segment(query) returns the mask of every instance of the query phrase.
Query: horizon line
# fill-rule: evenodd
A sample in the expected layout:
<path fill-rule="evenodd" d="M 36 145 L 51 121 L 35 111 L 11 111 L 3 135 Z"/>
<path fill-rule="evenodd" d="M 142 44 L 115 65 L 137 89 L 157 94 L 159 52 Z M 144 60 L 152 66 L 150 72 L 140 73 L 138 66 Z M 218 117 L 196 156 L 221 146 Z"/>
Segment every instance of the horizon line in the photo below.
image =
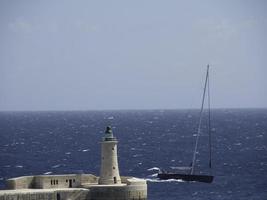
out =
<path fill-rule="evenodd" d="M 167 110 L 165 111 L 172 110 L 200 110 L 200 108 L 146 108 L 132 108 L 126 109 L 128 108 L 125 108 L 121 109 L 57 109 L 46 109 L 23 110 L 25 109 L 17 110 L 0 110 L 0 112 L 81 112 L 100 111 L 98 112 L 105 111 L 155 111 L 159 110 L 157 111 Z M 210 108 L 210 110 L 231 110 L 229 109 L 236 110 L 241 110 L 249 109 L 247 110 L 256 109 L 267 109 L 267 107 L 217 107 L 213 108 Z M 206 111 L 209 108 L 205 108 Z"/>

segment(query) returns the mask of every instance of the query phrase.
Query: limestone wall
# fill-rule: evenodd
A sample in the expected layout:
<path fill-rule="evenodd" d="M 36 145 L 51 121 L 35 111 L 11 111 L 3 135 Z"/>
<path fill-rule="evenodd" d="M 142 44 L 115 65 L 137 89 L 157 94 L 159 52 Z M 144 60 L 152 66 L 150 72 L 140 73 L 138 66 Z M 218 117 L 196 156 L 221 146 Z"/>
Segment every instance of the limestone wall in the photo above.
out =
<path fill-rule="evenodd" d="M 26 189 L 33 188 L 37 189 L 68 188 L 75 188 L 80 187 L 83 183 L 96 184 L 98 180 L 99 179 L 95 176 L 90 174 L 68 174 L 64 175 L 47 175 L 29 176 L 25 176 L 16 178 L 8 179 L 7 182 L 7 189 Z"/>
<path fill-rule="evenodd" d="M 8 179 L 6 183 L 7 187 L 7 189 L 19 189 L 32 188 L 34 183 L 34 176 L 24 176 L 16 178 Z"/>
<path fill-rule="evenodd" d="M 53 193 L 49 193 L 45 192 L 43 193 L 35 193 L 19 194 L 3 194 L 1 195 L 0 193 L 0 200 L 56 200 L 56 195 Z"/>
<path fill-rule="evenodd" d="M 35 176 L 34 184 L 34 188 L 43 188 L 41 189 L 50 188 L 68 188 L 79 187 L 81 184 L 81 179 L 80 175 L 70 174 L 68 175 L 51 175 Z"/>
<path fill-rule="evenodd" d="M 99 177 L 95 176 L 91 174 L 82 174 L 81 173 L 80 178 L 81 185 L 86 184 L 98 184 Z"/>
<path fill-rule="evenodd" d="M 10 179 L 8 181 L 9 188 L 14 190 L 0 190 L 0 200 L 147 200 L 147 184 L 145 180 L 131 177 L 121 177 L 122 183 L 124 184 L 104 185 L 98 185 L 98 177 L 88 174 L 70 174 L 68 175 L 43 175 L 32 177 L 34 176 L 27 176 Z M 75 188 L 68 188 L 70 179 L 73 183 L 72 187 L 77 187 Z M 33 189 L 24 189 L 26 188 L 35 188 Z M 73 181 L 75 178 L 75 182 Z"/>
<path fill-rule="evenodd" d="M 90 200 L 89 190 L 85 189 L 45 189 L 41 190 L 35 189 L 27 189 L 25 190 L 9 190 L 1 191 L 0 189 L 0 200 Z"/>
<path fill-rule="evenodd" d="M 77 189 L 73 190 L 59 190 L 55 192 L 56 194 L 56 200 L 91 200 L 90 198 L 90 194 L 89 190 L 85 189 Z"/>
<path fill-rule="evenodd" d="M 94 187 L 90 188 L 90 195 L 92 200 L 146 200 L 147 198 L 147 191 L 145 186 L 130 186 L 118 187 L 120 186 L 114 187 L 109 187 Z"/>
<path fill-rule="evenodd" d="M 142 179 L 138 179 L 130 177 L 121 177 L 121 179 L 124 183 L 125 184 L 115 185 L 89 185 L 83 186 L 90 190 L 90 199 L 93 200 L 146 200 L 147 198 L 147 185 L 146 181 Z"/>

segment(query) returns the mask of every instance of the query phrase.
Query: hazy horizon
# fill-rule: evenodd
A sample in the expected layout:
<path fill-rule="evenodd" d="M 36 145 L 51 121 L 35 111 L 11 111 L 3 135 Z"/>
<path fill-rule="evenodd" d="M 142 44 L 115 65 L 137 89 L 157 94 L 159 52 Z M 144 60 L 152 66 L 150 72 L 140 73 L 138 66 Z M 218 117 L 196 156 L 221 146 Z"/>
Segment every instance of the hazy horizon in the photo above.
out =
<path fill-rule="evenodd" d="M 124 108 L 122 109 L 79 109 L 73 110 L 69 109 L 61 110 L 46 110 L 48 109 L 42 110 L 0 110 L 0 112 L 103 112 L 111 112 L 116 111 L 114 112 L 135 111 L 154 111 L 158 110 L 161 111 L 166 111 L 170 110 L 175 111 L 175 110 L 180 111 L 200 110 L 200 108 L 158 108 L 140 109 L 136 108 L 130 109 Z M 245 107 L 247 108 L 241 107 L 231 107 L 227 108 L 210 108 L 211 112 L 217 110 L 256 110 L 263 109 L 263 110 L 267 109 L 267 107 Z M 204 108 L 204 110 L 207 110 L 209 108 Z"/>
<path fill-rule="evenodd" d="M 214 0 L 196 1 L 119 1 L 106 2 L 81 0 L 77 1 L 68 0 L 64 1 L 21 1 L 17 0 L 11 1 L 5 0 L 0 2 L 0 111 L 39 111 L 114 110 L 200 109 L 202 94 L 207 63 L 210 67 L 211 108 L 267 108 L 267 4 L 265 0 L 212 1 Z"/>

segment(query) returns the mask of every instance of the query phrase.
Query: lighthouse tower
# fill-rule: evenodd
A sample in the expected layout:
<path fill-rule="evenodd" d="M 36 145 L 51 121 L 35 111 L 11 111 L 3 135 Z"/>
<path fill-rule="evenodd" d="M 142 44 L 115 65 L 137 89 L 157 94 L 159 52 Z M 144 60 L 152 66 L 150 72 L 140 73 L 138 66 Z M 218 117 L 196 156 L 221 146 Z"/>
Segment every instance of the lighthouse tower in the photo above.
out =
<path fill-rule="evenodd" d="M 107 127 L 105 133 L 105 137 L 104 135 L 103 140 L 101 143 L 101 169 L 99 181 L 99 184 L 103 185 L 120 184 L 121 184 L 121 179 L 119 173 L 118 163 L 117 154 L 117 143 L 118 143 L 117 139 L 113 136 L 113 131 L 112 133 L 111 127 Z"/>

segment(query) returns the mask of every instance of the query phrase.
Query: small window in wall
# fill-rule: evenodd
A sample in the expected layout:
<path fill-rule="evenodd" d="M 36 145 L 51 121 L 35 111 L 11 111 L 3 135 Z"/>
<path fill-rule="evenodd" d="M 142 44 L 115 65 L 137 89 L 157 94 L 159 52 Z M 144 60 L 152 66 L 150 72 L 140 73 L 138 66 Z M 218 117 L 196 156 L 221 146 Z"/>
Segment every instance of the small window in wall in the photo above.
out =
<path fill-rule="evenodd" d="M 112 147 L 112 150 L 114 150 L 114 147 Z"/>
<path fill-rule="evenodd" d="M 75 183 L 75 179 L 73 179 L 74 184 Z"/>
<path fill-rule="evenodd" d="M 51 185 L 53 185 L 53 181 L 51 179 Z"/>
<path fill-rule="evenodd" d="M 53 182 L 54 186 L 56 184 L 54 179 Z"/>
<path fill-rule="evenodd" d="M 68 178 L 66 181 L 67 184 L 68 180 Z"/>
<path fill-rule="evenodd" d="M 58 185 L 58 180 L 56 180 L 56 184 Z"/>
<path fill-rule="evenodd" d="M 114 178 L 114 184 L 118 183 L 117 182 L 117 178 L 116 177 L 112 177 Z"/>
<path fill-rule="evenodd" d="M 115 169 L 115 167 L 113 166 L 114 171 Z"/>

